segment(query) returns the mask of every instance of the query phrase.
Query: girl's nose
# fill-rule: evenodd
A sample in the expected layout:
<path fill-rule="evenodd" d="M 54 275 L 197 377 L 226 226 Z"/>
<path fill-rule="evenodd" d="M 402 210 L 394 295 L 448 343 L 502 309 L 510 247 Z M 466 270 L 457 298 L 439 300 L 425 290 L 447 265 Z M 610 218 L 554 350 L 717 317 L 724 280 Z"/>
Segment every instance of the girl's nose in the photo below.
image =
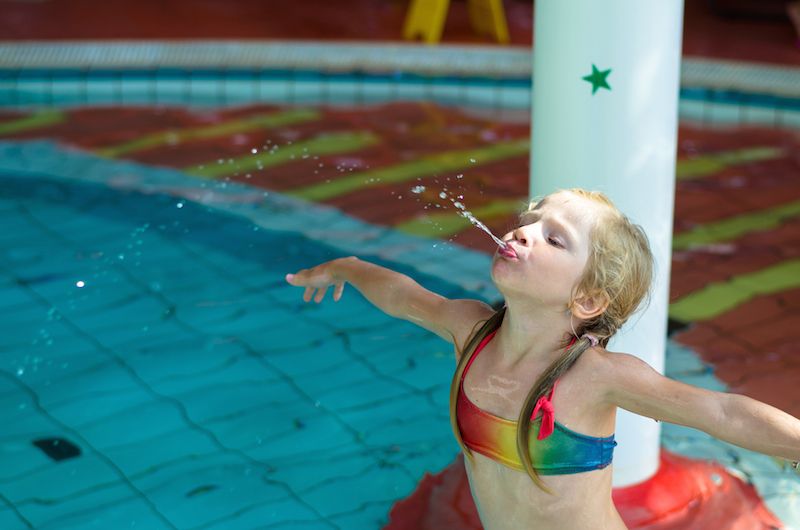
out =
<path fill-rule="evenodd" d="M 515 229 L 512 233 L 513 238 L 517 241 L 523 246 L 527 246 L 528 242 L 528 241 L 524 232 L 520 226 L 519 228 Z"/>

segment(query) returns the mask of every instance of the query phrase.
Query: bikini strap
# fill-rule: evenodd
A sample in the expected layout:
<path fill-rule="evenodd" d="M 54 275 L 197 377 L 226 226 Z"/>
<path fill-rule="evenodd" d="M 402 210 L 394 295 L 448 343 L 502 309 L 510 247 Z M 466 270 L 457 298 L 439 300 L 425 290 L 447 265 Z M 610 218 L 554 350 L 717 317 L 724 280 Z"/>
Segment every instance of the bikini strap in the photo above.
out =
<path fill-rule="evenodd" d="M 483 348 L 493 337 L 496 334 L 497 330 L 494 330 L 485 337 L 474 351 L 468 361 L 461 378 L 462 382 L 466 374 L 477 355 Z"/>

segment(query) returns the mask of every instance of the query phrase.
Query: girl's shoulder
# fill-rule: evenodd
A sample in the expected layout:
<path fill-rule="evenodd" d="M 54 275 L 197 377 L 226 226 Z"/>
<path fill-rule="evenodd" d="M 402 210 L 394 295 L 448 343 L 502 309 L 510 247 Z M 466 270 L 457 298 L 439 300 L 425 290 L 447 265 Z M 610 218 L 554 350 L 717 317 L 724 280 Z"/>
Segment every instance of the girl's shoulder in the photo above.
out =
<path fill-rule="evenodd" d="M 447 319 L 450 323 L 450 329 L 453 334 L 456 358 L 458 360 L 469 338 L 488 320 L 497 312 L 493 307 L 483 301 L 472 299 L 453 299 L 448 301 L 442 312 L 447 314 Z"/>

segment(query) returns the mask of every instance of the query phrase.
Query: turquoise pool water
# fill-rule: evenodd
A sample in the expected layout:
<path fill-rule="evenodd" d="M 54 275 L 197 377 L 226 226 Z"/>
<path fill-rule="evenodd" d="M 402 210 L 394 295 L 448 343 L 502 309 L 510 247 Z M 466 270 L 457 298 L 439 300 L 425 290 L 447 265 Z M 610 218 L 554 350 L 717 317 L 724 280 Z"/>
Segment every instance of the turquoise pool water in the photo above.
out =
<path fill-rule="evenodd" d="M 4 428 L 0 440 L 0 527 L 5 529 L 130 528 L 380 528 L 394 502 L 410 493 L 424 472 L 442 469 L 458 452 L 449 429 L 447 398 L 453 361 L 450 345 L 416 326 L 387 317 L 349 287 L 340 303 L 304 304 L 301 290 L 284 284 L 283 274 L 343 255 L 342 250 L 302 235 L 314 226 L 297 226 L 295 230 L 268 229 L 248 219 L 173 195 L 116 187 L 32 171 L 8 172 L 0 171 L 0 264 L 3 321 L 0 325 L 0 406 Z M 419 282 L 447 296 L 469 295 L 463 288 L 379 258 L 372 260 L 412 274 Z M 50 146 L 39 149 L 33 157 L 59 156 L 51 165 L 78 173 L 91 159 Z M 2 152 L 7 157 L 23 148 L 12 146 Z M 267 214 L 278 205 L 258 204 Z M 132 165 L 120 164 L 120 170 L 130 174 Z"/>

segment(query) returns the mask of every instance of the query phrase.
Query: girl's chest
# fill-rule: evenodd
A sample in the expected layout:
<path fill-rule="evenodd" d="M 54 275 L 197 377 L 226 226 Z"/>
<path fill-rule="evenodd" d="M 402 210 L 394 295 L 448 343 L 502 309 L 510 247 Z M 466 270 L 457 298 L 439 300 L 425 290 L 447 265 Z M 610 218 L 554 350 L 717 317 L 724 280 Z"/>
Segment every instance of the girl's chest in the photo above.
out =
<path fill-rule="evenodd" d="M 523 406 L 538 379 L 549 366 L 531 363 L 514 369 L 504 368 L 493 362 L 492 351 L 482 351 L 480 356 L 474 360 L 463 380 L 463 388 L 468 399 L 484 411 L 499 417 L 513 421 L 517 421 Z M 597 401 L 590 382 L 586 380 L 580 359 L 574 366 L 560 377 L 551 401 L 555 412 L 556 421 L 576 431 L 603 429 L 608 422 L 595 422 L 598 418 Z"/>

